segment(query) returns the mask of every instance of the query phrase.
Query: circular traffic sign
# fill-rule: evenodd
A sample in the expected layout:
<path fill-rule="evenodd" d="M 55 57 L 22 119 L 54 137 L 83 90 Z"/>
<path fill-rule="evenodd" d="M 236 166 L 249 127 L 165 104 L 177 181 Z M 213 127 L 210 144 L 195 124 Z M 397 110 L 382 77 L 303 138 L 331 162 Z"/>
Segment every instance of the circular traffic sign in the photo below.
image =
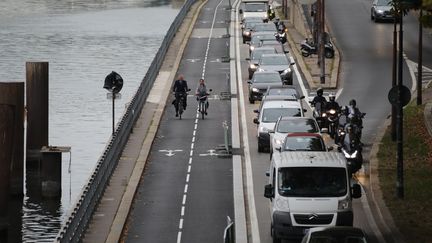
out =
<path fill-rule="evenodd" d="M 406 106 L 409 102 L 411 99 L 411 94 L 410 89 L 403 85 L 401 86 L 395 86 L 391 88 L 388 94 L 388 98 L 389 102 L 393 105 L 398 105 L 399 103 L 403 106 Z M 399 99 L 399 95 L 400 93 L 400 97 Z"/>

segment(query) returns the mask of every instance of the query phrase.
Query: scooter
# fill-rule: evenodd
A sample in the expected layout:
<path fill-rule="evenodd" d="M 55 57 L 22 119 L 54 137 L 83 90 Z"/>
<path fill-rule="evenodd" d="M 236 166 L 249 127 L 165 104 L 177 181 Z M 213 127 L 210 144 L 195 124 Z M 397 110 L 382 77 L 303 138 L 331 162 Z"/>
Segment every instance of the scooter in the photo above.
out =
<path fill-rule="evenodd" d="M 362 152 L 361 146 L 351 143 L 349 145 L 345 145 L 339 148 L 339 149 L 344 155 L 347 160 L 347 164 L 348 170 L 351 174 L 356 173 L 362 166 L 363 161 Z"/>
<path fill-rule="evenodd" d="M 315 43 L 314 43 L 306 38 L 301 44 L 301 51 L 303 56 L 306 57 L 310 56 L 312 54 L 316 54 L 318 53 L 318 49 Z M 324 56 L 327 58 L 333 58 L 334 56 L 334 51 L 333 44 L 329 41 L 325 43 L 325 45 Z"/>
<path fill-rule="evenodd" d="M 310 103 L 314 107 L 313 112 L 313 116 L 317 122 L 319 127 L 322 132 L 328 132 L 325 130 L 329 129 L 327 127 L 327 115 L 322 106 L 323 106 L 323 104 L 319 102 L 318 102 L 314 104 Z"/>
<path fill-rule="evenodd" d="M 285 31 L 278 31 L 275 35 L 277 41 L 281 43 L 281 44 L 285 44 L 287 41 L 287 36 Z"/>

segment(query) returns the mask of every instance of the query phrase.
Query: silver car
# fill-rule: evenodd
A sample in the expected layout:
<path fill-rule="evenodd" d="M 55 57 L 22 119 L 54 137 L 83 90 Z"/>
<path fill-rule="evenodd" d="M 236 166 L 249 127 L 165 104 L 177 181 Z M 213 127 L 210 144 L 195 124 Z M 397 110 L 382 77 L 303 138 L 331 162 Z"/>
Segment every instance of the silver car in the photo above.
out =
<path fill-rule="evenodd" d="M 374 0 L 371 9 L 371 19 L 375 22 L 377 22 L 381 20 L 394 20 L 395 17 L 392 10 L 392 6 L 390 4 L 391 0 Z"/>
<path fill-rule="evenodd" d="M 284 84 L 292 85 L 293 83 L 293 71 L 290 67 L 295 64 L 294 62 L 290 62 L 286 54 L 263 54 L 261 57 L 259 64 L 258 63 L 259 67 L 257 70 L 258 72 L 267 71 L 275 71 L 279 73 Z"/>
<path fill-rule="evenodd" d="M 255 48 L 251 53 L 250 58 L 247 58 L 245 59 L 249 61 L 248 73 L 249 75 L 249 79 L 251 79 L 253 74 L 256 70 L 258 66 L 260 59 L 263 54 L 275 54 L 276 52 L 275 48 L 273 47 L 258 47 L 260 48 Z"/>

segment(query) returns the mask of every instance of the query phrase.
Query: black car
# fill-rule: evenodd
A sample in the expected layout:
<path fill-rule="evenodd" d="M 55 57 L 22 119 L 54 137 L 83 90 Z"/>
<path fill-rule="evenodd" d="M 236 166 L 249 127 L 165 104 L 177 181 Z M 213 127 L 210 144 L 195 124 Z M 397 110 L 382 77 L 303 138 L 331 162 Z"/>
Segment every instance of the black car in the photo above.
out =
<path fill-rule="evenodd" d="M 276 54 L 276 49 L 272 47 L 258 47 L 260 48 L 256 48 L 251 52 L 250 57 L 245 59 L 249 61 L 248 71 L 249 77 L 250 80 L 252 77 L 253 73 L 257 70 L 259 61 L 260 61 L 262 55 L 265 54 Z"/>
<path fill-rule="evenodd" d="M 267 90 L 270 87 L 278 86 L 282 85 L 282 81 L 278 72 L 266 71 L 262 72 L 255 72 L 251 80 L 248 81 L 249 87 L 249 101 L 252 105 L 256 100 L 261 100 L 263 95 Z"/>

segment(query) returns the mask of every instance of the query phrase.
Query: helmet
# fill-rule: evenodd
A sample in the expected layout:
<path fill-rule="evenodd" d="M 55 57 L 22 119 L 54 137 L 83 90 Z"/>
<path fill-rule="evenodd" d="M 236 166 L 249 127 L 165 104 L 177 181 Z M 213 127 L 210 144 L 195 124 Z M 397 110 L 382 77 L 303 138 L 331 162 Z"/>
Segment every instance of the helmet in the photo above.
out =
<path fill-rule="evenodd" d="M 349 101 L 349 105 L 355 107 L 356 105 L 356 101 L 357 100 L 353 99 Z"/>
<path fill-rule="evenodd" d="M 323 94 L 323 89 L 320 87 L 319 87 L 316 92 L 318 96 L 322 96 Z"/>
<path fill-rule="evenodd" d="M 329 100 L 331 101 L 335 101 L 335 94 L 331 93 L 329 95 Z"/>

